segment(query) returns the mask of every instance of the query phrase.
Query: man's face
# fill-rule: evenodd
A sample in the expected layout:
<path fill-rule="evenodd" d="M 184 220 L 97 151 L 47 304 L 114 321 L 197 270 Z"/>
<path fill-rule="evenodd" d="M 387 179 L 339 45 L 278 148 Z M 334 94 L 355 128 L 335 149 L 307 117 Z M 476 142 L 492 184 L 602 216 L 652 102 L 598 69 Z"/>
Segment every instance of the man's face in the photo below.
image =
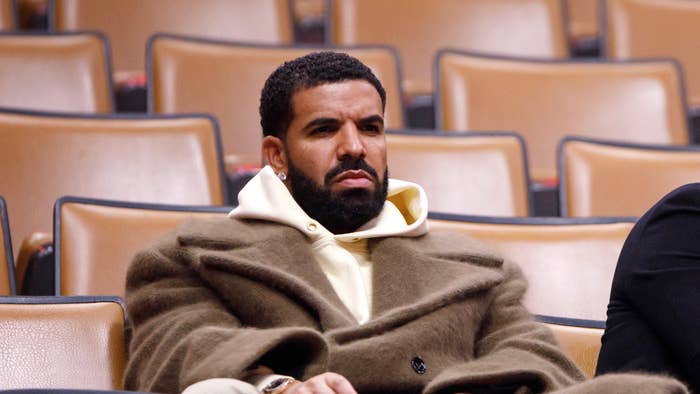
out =
<path fill-rule="evenodd" d="M 363 79 L 337 83 L 327 84 L 299 91 L 292 96 L 292 104 L 294 115 L 286 134 L 284 151 L 287 159 L 288 184 L 295 199 L 308 214 L 334 233 L 343 233 L 352 231 L 377 215 L 381 210 L 386 199 L 387 179 L 386 150 L 381 98 L 375 88 Z"/>

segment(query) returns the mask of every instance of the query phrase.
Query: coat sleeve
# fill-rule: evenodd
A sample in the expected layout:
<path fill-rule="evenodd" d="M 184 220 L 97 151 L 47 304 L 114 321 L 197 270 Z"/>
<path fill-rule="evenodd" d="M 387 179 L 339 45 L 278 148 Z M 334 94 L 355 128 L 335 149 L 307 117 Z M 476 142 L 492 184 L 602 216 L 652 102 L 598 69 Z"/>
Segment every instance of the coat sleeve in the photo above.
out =
<path fill-rule="evenodd" d="M 521 303 L 527 284 L 519 268 L 508 262 L 503 262 L 504 280 L 492 289 L 492 301 L 489 306 L 475 345 L 474 360 L 450 368 L 437 377 L 427 389 L 427 393 L 450 392 L 489 393 L 538 392 L 555 390 L 584 380 L 585 376 L 557 345 L 552 333 L 547 327 L 535 321 L 532 316 Z"/>
<path fill-rule="evenodd" d="M 246 370 L 258 364 L 266 365 L 276 372 L 294 376 L 315 373 L 314 368 L 323 368 L 327 355 L 327 344 L 320 334 L 310 329 L 297 327 L 266 329 L 243 327 L 235 315 L 221 300 L 216 293 L 203 282 L 187 261 L 192 258 L 190 249 L 179 247 L 175 235 L 170 235 L 152 248 L 137 254 L 128 271 L 126 301 L 133 332 L 125 380 L 125 389 L 164 393 L 179 393 L 193 383 L 212 378 L 240 378 Z"/>

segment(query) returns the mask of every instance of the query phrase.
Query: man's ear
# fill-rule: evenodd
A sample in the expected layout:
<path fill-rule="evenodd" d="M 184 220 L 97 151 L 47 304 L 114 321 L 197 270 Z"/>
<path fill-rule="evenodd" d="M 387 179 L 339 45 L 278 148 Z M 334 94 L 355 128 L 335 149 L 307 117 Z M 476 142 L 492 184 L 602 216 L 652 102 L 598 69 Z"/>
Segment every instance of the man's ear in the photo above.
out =
<path fill-rule="evenodd" d="M 271 166 L 276 173 L 285 172 L 283 173 L 288 174 L 287 159 L 283 141 L 279 138 L 275 136 L 265 136 L 262 141 L 262 151 L 265 162 Z"/>

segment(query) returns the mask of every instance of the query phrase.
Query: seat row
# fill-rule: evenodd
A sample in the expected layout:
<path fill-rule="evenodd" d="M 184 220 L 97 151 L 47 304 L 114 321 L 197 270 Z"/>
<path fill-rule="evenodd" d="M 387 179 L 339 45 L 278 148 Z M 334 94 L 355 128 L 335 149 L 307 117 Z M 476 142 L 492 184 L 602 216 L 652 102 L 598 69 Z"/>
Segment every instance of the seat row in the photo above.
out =
<path fill-rule="evenodd" d="M 402 1 L 384 1 L 382 7 L 375 7 L 372 1 L 352 0 L 335 0 L 326 5 L 324 0 L 316 0 L 313 13 L 321 15 L 326 7 L 327 42 L 337 44 L 383 44 L 397 47 L 404 56 L 424 72 L 420 84 L 429 85 L 429 63 L 419 59 L 425 54 L 433 54 L 437 48 L 448 47 L 496 54 L 532 57 L 564 58 L 568 56 L 567 35 L 572 46 L 581 46 L 580 41 L 591 40 L 603 33 L 605 55 L 612 59 L 647 57 L 672 57 L 678 59 L 689 69 L 696 69 L 698 59 L 693 48 L 693 37 L 697 35 L 699 6 L 685 0 L 608 0 L 600 10 L 598 1 L 585 0 L 525 1 L 443 1 L 439 6 L 424 0 Z M 150 34 L 160 31 L 214 38 L 290 44 L 294 39 L 290 14 L 299 19 L 299 9 L 306 8 L 309 1 L 260 1 L 253 5 L 238 1 L 200 3 L 195 14 L 187 1 L 152 0 L 148 2 L 126 1 L 102 1 L 98 6 L 90 0 L 50 0 L 50 19 L 53 31 L 88 30 L 102 30 L 117 43 L 118 70 L 139 70 L 142 66 L 142 54 L 138 50 Z M 13 0 L 0 0 L 0 30 L 12 30 L 16 24 L 12 7 Z M 369 17 L 381 21 L 392 20 L 392 28 L 385 28 L 385 23 L 367 23 Z M 697 93 L 691 93 L 693 105 L 698 106 Z M 400 31 L 412 34 L 394 34 L 397 23 Z M 693 92 L 698 92 L 697 83 L 693 83 Z"/>
<path fill-rule="evenodd" d="M 478 131 L 511 130 L 524 136 L 531 152 L 530 173 L 536 182 L 556 182 L 555 154 L 557 142 L 565 135 L 576 135 L 635 143 L 686 145 L 691 142 L 681 69 L 672 61 L 597 62 L 561 62 L 521 60 L 447 50 L 439 53 L 435 60 L 436 74 L 435 113 L 437 129 L 452 131 Z M 215 41 L 168 35 L 155 35 L 148 43 L 148 112 L 170 114 L 190 112 L 212 113 L 220 121 L 225 159 L 230 172 L 245 164 L 259 165 L 261 136 L 257 107 L 260 89 L 268 75 L 283 61 L 321 48 L 278 47 Z M 0 35 L 0 106 L 58 111 L 111 112 L 114 108 L 110 83 L 109 58 L 104 39 L 101 35 L 84 33 L 57 35 Z M 390 128 L 404 128 L 407 122 L 403 104 L 398 57 L 392 49 L 377 47 L 339 48 L 357 57 L 373 69 L 388 90 L 385 125 Z M 51 73 L 43 66 L 51 62 Z"/>
<path fill-rule="evenodd" d="M 430 92 L 430 59 L 437 50 L 445 47 L 500 55 L 564 59 L 569 56 L 569 44 L 603 35 L 605 55 L 612 60 L 645 57 L 669 57 L 678 59 L 691 72 L 690 95 L 694 107 L 700 105 L 697 65 L 700 60 L 694 49 L 694 38 L 698 32 L 700 7 L 696 2 L 681 0 L 606 0 L 600 8 L 597 0 L 503 0 L 496 2 L 485 0 L 446 0 L 436 3 L 425 0 L 384 0 L 380 5 L 370 0 L 316 0 L 314 14 L 325 14 L 326 43 L 338 45 L 389 45 L 397 48 L 406 61 L 405 88 L 411 92 Z M 263 0 L 252 3 L 242 0 L 199 2 L 195 8 L 186 0 L 152 0 L 145 2 L 134 0 L 48 0 L 50 30 L 55 31 L 96 30 L 105 32 L 114 42 L 116 69 L 121 75 L 143 71 L 143 47 L 147 37 L 156 32 L 165 32 L 228 40 L 240 40 L 290 45 L 294 40 L 292 17 L 307 5 L 298 0 Z M 14 0 L 0 0 L 0 30 L 11 30 L 17 25 L 12 8 Z"/>
<path fill-rule="evenodd" d="M 414 37 L 413 50 L 409 46 L 399 45 L 402 55 L 410 59 L 406 73 L 407 85 L 429 85 L 429 60 L 420 60 L 425 52 L 430 54 L 438 47 L 456 47 L 475 50 L 495 49 L 502 54 L 563 58 L 568 56 L 563 0 L 509 0 L 496 3 L 486 0 L 455 1 L 447 0 L 437 4 L 423 0 L 374 2 L 357 0 L 334 0 L 325 2 L 327 42 L 344 45 L 385 43 L 391 45 L 405 43 L 408 36 Z M 294 40 L 291 16 L 294 0 L 263 0 L 252 3 L 242 0 L 211 0 L 199 2 L 195 8 L 188 0 L 103 0 L 99 2 L 80 0 L 49 0 L 49 29 L 58 32 L 81 30 L 103 31 L 114 43 L 116 71 L 123 73 L 143 71 L 143 47 L 147 37 L 156 32 L 168 32 L 217 39 L 254 41 L 258 43 L 291 44 Z M 387 20 L 392 20 L 393 29 L 385 28 Z M 425 74 L 416 79 L 416 71 Z"/>

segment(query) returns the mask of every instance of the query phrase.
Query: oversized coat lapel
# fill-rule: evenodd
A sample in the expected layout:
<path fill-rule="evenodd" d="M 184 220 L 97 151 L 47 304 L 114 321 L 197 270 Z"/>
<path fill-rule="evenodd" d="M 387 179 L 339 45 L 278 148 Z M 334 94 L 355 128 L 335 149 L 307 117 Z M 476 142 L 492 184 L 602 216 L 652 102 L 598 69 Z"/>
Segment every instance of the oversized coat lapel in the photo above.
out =
<path fill-rule="evenodd" d="M 413 238 L 395 237 L 372 240 L 370 247 L 373 266 L 373 286 L 372 317 L 370 321 L 361 327 L 341 328 L 333 333 L 334 338 L 341 343 L 379 332 L 425 315 L 432 311 L 492 287 L 503 281 L 502 265 L 503 261 L 480 243 L 461 234 L 439 233 Z"/>
<path fill-rule="evenodd" d="M 323 330 L 357 325 L 352 315 L 335 292 L 330 283 L 311 253 L 309 242 L 303 234 L 294 228 L 268 222 L 247 220 L 243 226 L 238 220 L 222 219 L 218 221 L 193 221 L 182 226 L 178 234 L 178 239 L 181 244 L 200 245 L 205 247 L 198 260 L 200 266 L 195 268 L 203 271 L 204 277 L 213 273 L 207 271 L 222 271 L 244 276 L 274 288 L 299 302 L 311 315 L 316 316 Z"/>
<path fill-rule="evenodd" d="M 417 308 L 421 306 L 429 307 L 430 304 L 443 304 L 451 302 L 455 298 L 462 298 L 466 295 L 491 287 L 502 280 L 503 276 L 501 271 L 502 261 L 479 243 L 463 236 L 444 233 L 426 235 L 419 238 L 389 238 L 378 241 L 373 251 L 373 316 L 378 317 L 396 312 L 402 308 Z"/>

